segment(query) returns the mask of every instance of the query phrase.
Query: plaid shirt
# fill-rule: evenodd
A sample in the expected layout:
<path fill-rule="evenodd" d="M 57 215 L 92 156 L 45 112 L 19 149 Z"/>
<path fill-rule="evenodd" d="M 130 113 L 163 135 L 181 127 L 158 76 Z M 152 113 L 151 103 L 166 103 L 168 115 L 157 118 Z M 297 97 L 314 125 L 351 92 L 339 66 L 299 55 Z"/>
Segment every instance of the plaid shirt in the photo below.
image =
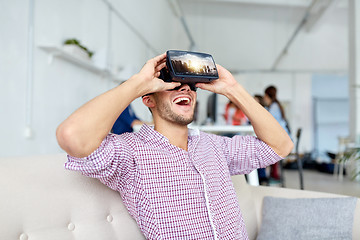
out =
<path fill-rule="evenodd" d="M 189 129 L 188 146 L 188 152 L 169 143 L 168 139 L 147 125 L 143 125 L 139 133 L 126 133 L 122 135 L 109 134 L 103 141 L 98 149 L 84 159 L 80 159 L 69 156 L 65 165 L 66 169 L 81 171 L 84 175 L 98 179 L 106 185 L 119 192 L 130 214 L 136 221 L 141 230 L 147 239 L 248 239 L 247 233 L 230 175 L 246 174 L 257 168 L 263 168 L 280 160 L 279 156 L 265 143 L 253 136 L 237 136 L 230 138 L 201 132 Z"/>

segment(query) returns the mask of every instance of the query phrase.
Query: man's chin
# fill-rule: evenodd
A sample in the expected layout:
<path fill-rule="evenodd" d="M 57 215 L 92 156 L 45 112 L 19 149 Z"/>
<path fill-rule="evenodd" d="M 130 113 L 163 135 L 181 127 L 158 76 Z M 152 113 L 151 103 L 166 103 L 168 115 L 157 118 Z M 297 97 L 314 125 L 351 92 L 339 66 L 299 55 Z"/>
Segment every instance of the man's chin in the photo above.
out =
<path fill-rule="evenodd" d="M 159 111 L 158 112 L 159 116 L 165 120 L 166 120 L 175 124 L 183 126 L 186 126 L 192 122 L 194 118 L 194 112 L 192 111 L 185 111 L 182 109 L 171 109 L 165 105 L 163 106 L 158 106 Z"/>
<path fill-rule="evenodd" d="M 176 118 L 174 122 L 175 123 L 179 125 L 186 126 L 192 122 L 193 122 L 193 117 L 189 118 L 184 118 L 180 116 Z"/>

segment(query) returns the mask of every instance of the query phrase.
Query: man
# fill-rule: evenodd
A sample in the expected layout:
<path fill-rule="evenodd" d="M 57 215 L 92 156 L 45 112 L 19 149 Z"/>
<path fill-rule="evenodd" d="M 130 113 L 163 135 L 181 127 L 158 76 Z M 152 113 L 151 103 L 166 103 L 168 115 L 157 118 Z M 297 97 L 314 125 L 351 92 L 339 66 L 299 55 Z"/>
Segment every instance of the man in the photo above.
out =
<path fill-rule="evenodd" d="M 160 70 L 166 66 L 165 59 L 167 54 L 162 54 L 148 61 L 140 71 L 121 85 L 91 100 L 76 111 L 57 128 L 57 138 L 60 146 L 70 155 L 68 161 L 65 165 L 67 169 L 77 170 L 88 176 L 97 178 L 112 189 L 119 191 L 128 210 L 147 239 L 247 239 L 247 233 L 230 176 L 236 174 L 246 174 L 257 168 L 263 168 L 285 157 L 291 151 L 293 144 L 287 134 L 274 118 L 249 95 L 227 70 L 218 65 L 219 79 L 209 83 L 197 83 L 196 87 L 216 93 L 224 95 L 237 105 L 247 116 L 251 122 L 258 138 L 251 136 L 237 136 L 230 138 L 190 130 L 187 126 L 193 119 L 196 97 L 196 91 L 188 85 L 175 82 L 165 82 L 158 78 Z M 153 115 L 154 129 L 144 124 L 139 133 L 127 133 L 120 135 L 107 135 L 117 117 L 132 101 L 143 95 L 143 103 L 150 108 Z"/>

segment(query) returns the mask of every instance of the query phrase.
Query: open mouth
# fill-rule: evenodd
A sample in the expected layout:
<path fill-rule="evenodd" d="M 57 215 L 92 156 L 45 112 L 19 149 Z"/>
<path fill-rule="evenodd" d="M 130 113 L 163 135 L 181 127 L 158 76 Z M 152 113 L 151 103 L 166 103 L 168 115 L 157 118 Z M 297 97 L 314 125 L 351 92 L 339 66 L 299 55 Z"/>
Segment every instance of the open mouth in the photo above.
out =
<path fill-rule="evenodd" d="M 184 106 L 186 105 L 190 105 L 191 101 L 190 98 L 186 97 L 178 97 L 180 98 L 176 98 L 174 101 L 174 103 L 180 105 Z"/>

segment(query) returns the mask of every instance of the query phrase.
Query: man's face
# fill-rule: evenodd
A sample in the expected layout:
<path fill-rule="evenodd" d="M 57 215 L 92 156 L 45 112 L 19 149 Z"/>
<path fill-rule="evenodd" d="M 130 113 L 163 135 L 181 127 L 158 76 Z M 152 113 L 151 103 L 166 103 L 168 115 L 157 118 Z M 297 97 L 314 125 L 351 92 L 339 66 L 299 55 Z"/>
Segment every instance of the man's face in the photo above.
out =
<path fill-rule="evenodd" d="M 161 92 L 154 93 L 154 98 L 156 102 L 155 110 L 156 111 L 152 113 L 158 114 L 159 117 L 170 122 L 182 125 L 186 125 L 192 122 L 194 117 L 194 111 L 196 103 L 196 91 L 191 90 L 188 84 L 182 84 L 179 89 Z"/>

